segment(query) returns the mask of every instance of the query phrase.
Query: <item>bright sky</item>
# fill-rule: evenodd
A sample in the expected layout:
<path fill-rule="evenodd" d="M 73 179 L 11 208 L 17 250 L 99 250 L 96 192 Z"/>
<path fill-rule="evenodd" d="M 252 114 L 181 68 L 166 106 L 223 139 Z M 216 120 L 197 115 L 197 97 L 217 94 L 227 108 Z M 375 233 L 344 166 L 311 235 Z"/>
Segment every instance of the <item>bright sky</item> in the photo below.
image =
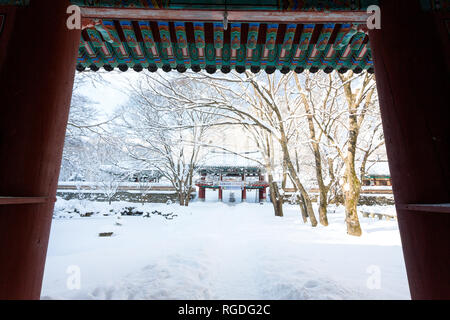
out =
<path fill-rule="evenodd" d="M 134 72 L 127 72 L 123 73 L 118 71 L 114 71 L 110 73 L 101 73 L 104 80 L 103 82 L 97 82 L 94 84 L 89 81 L 80 88 L 80 93 L 86 96 L 96 103 L 99 110 L 102 114 L 109 115 L 113 113 L 116 108 L 128 102 L 128 93 L 125 91 L 129 84 L 136 81 L 142 74 Z"/>

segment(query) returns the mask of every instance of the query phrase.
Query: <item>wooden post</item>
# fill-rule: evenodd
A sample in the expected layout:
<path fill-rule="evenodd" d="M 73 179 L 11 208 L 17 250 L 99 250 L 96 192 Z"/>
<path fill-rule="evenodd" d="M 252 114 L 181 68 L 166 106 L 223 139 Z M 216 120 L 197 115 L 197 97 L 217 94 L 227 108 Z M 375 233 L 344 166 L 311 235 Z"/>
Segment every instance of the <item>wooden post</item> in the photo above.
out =
<path fill-rule="evenodd" d="M 206 188 L 200 186 L 199 189 L 199 195 L 198 197 L 200 201 L 205 201 L 206 195 Z"/>
<path fill-rule="evenodd" d="M 0 196 L 38 198 L 48 198 L 44 203 L 14 204 L 0 205 L 0 299 L 40 299 L 41 288 L 60 166 L 71 98 L 75 68 L 81 32 L 80 30 L 68 30 L 66 26 L 68 1 L 41 0 L 32 2 L 26 7 L 0 7 L 0 13 L 6 13 L 5 28 L 0 36 L 1 49 L 0 62 Z"/>
<path fill-rule="evenodd" d="M 266 198 L 266 187 L 262 187 L 264 188 L 260 188 L 259 191 L 259 201 L 261 202 L 265 202 Z"/>
<path fill-rule="evenodd" d="M 218 194 L 218 199 L 219 201 L 223 201 L 223 192 L 222 187 L 219 187 Z"/>
<path fill-rule="evenodd" d="M 449 36 L 442 17 L 437 13 L 421 11 L 419 1 L 403 0 L 383 0 L 381 4 L 381 30 L 370 30 L 370 40 L 373 52 L 381 112 L 400 232 L 411 295 L 413 299 L 450 299 L 450 213 L 437 212 L 436 206 L 425 206 L 426 210 L 418 211 L 411 204 L 432 205 L 450 203 L 450 135 Z"/>
<path fill-rule="evenodd" d="M 241 201 L 244 202 L 246 201 L 246 189 L 247 188 L 243 187 L 242 192 L 242 196 Z"/>

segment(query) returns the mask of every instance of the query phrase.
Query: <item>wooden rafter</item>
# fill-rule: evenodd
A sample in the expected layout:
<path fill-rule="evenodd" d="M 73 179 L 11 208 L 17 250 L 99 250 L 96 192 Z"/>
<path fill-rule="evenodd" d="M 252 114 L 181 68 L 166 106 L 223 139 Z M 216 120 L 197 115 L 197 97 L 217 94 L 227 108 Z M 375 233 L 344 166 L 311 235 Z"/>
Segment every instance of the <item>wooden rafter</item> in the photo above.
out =
<path fill-rule="evenodd" d="M 111 8 L 81 7 L 81 13 L 83 18 L 94 19 L 114 19 L 166 21 L 179 21 L 181 17 L 183 21 L 194 21 L 217 22 L 223 21 L 225 12 L 227 13 L 227 18 L 229 22 L 255 22 L 278 23 L 365 23 L 370 15 L 365 11 L 335 11 L 331 12 L 315 11 L 274 11 L 250 10 L 242 11 L 238 10 L 228 11 L 223 10 L 177 9 L 153 9 Z"/>
<path fill-rule="evenodd" d="M 33 204 L 41 204 L 45 203 L 49 201 L 49 197 L 0 197 L 0 205 L 12 205 Z"/>

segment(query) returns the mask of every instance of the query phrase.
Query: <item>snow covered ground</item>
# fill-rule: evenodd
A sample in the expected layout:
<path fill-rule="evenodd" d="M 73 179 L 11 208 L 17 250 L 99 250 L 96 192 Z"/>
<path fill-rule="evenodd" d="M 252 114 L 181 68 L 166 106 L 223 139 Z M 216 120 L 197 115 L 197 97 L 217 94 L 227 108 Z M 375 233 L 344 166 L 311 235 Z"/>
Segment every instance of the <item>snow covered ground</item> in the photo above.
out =
<path fill-rule="evenodd" d="M 398 231 L 397 222 L 360 217 L 364 235 L 360 238 L 348 236 L 345 229 L 343 208 L 339 208 L 329 215 L 330 226 L 313 228 L 302 223 L 298 206 L 285 205 L 285 218 L 274 217 L 271 204 L 243 203 L 231 204 L 211 202 L 194 202 L 187 208 L 182 208 L 175 204 L 129 204 L 149 211 L 158 210 L 164 213 L 173 213 L 179 215 L 170 221 L 156 214 L 147 219 L 140 216 L 124 216 L 119 220 L 115 216 L 74 217 L 70 219 L 54 219 L 52 229 L 42 292 L 42 299 L 410 299 Z M 115 232 L 112 237 L 100 238 L 98 232 Z M 109 212 L 108 203 L 95 204 L 103 209 L 105 213 Z M 65 205 L 64 201 L 58 199 L 57 208 Z M 121 226 L 114 225 L 116 221 L 120 221 Z"/>

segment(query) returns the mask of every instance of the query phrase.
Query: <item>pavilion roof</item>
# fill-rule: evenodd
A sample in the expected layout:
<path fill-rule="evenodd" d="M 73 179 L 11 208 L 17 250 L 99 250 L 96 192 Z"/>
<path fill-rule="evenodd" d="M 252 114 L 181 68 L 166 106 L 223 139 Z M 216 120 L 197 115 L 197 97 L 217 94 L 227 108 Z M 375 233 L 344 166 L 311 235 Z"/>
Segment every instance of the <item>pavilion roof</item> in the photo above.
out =
<path fill-rule="evenodd" d="M 374 163 L 369 163 L 366 165 L 370 168 L 368 168 L 366 176 L 370 178 L 379 177 L 383 177 L 390 178 L 390 173 L 389 166 L 387 161 L 378 161 Z"/>
<path fill-rule="evenodd" d="M 245 152 L 242 157 L 241 155 L 224 152 L 212 152 L 207 155 L 205 160 L 200 167 L 199 170 L 201 173 L 212 174 L 258 174 L 264 171 L 263 166 L 256 160 L 260 160 L 260 156 L 259 152 Z"/>
<path fill-rule="evenodd" d="M 210 174 L 214 175 L 227 174 L 245 174 L 258 175 L 264 172 L 264 171 L 263 167 L 259 166 L 241 166 L 237 165 L 231 166 L 222 165 L 220 166 L 202 166 L 199 170 L 200 174 Z"/>

